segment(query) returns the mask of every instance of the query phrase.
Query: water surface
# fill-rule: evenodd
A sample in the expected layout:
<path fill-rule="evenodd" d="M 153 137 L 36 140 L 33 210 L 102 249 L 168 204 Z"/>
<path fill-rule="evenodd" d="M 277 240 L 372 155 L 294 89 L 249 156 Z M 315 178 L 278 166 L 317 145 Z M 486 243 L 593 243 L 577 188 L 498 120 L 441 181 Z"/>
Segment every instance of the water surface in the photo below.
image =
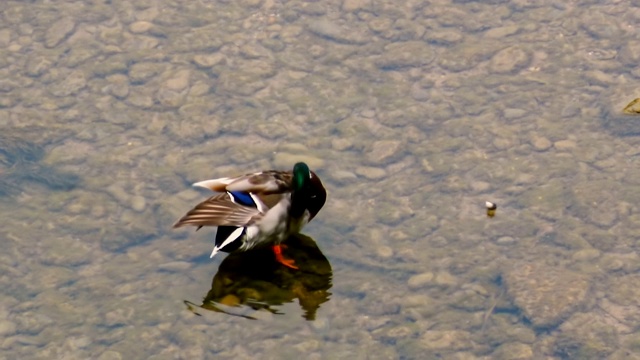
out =
<path fill-rule="evenodd" d="M 619 113 L 636 96 L 640 62 L 639 8 L 622 1 L 491 1 L 272 1 L 31 2 L 5 1 L 0 6 L 0 237 L 2 241 L 0 309 L 1 358 L 190 359 L 276 359 L 551 358 L 627 359 L 638 351 L 640 202 L 640 125 Z M 268 169 L 289 169 L 297 161 L 306 161 L 322 178 L 330 194 L 326 206 L 305 230 L 327 261 L 316 283 L 275 269 L 275 287 L 259 282 L 277 304 L 264 307 L 265 300 L 237 310 L 258 320 L 197 308 L 198 317 L 183 301 L 201 305 L 226 254 L 209 261 L 214 230 L 171 230 L 172 223 L 208 194 L 189 188 L 194 181 Z M 484 207 L 486 199 L 498 203 L 497 216 L 488 219 Z"/>

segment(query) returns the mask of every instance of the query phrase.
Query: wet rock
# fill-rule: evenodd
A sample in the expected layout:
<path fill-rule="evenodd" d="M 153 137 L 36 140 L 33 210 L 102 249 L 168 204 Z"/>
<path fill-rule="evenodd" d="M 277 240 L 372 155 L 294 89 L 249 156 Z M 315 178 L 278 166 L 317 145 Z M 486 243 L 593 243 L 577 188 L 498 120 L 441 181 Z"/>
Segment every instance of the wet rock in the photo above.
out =
<path fill-rule="evenodd" d="M 399 18 L 394 21 L 391 27 L 387 30 L 380 33 L 379 36 L 383 38 L 394 42 L 414 40 L 420 39 L 425 33 L 425 28 L 420 24 L 405 18 Z"/>
<path fill-rule="evenodd" d="M 600 257 L 601 253 L 602 252 L 596 249 L 582 249 L 573 254 L 572 257 L 573 260 L 587 262 L 591 262 Z"/>
<path fill-rule="evenodd" d="M 133 33 L 135 34 L 139 34 L 147 32 L 153 28 L 153 24 L 147 21 L 138 21 L 133 23 L 129 26 L 129 30 Z"/>
<path fill-rule="evenodd" d="M 123 39 L 123 33 L 124 33 L 122 24 L 113 24 L 112 23 L 105 25 L 99 27 L 98 34 L 98 39 L 103 43 L 115 46 L 122 43 Z"/>
<path fill-rule="evenodd" d="M 46 31 L 45 36 L 45 47 L 52 48 L 58 45 L 68 36 L 72 33 L 76 25 L 72 18 L 66 17 L 61 19 L 56 22 Z"/>
<path fill-rule="evenodd" d="M 623 112 L 623 113 L 631 115 L 635 115 L 640 114 L 640 98 L 636 98 L 624 107 Z"/>
<path fill-rule="evenodd" d="M 549 149 L 553 145 L 551 141 L 545 137 L 535 135 L 533 136 L 532 136 L 530 141 L 532 146 L 533 146 L 536 151 L 545 151 Z"/>
<path fill-rule="evenodd" d="M 115 97 L 119 99 L 125 99 L 129 94 L 130 89 L 129 86 L 129 79 L 125 75 L 121 74 L 115 74 L 107 77 L 106 79 L 109 83 L 108 91 Z"/>
<path fill-rule="evenodd" d="M 560 332 L 554 344 L 554 354 L 563 358 L 588 359 L 604 359 L 619 347 L 618 338 L 618 334 L 614 326 L 608 323 L 606 319 L 597 316 L 592 313 L 584 313 L 582 314 L 577 314 L 560 326 Z"/>
<path fill-rule="evenodd" d="M 190 78 L 191 72 L 187 69 L 177 71 L 172 74 L 170 78 L 165 81 L 163 85 L 166 89 L 177 91 L 181 91 L 185 89 L 189 86 L 190 82 Z"/>
<path fill-rule="evenodd" d="M 478 311 L 486 311 L 487 308 L 491 306 L 489 296 L 485 293 L 476 291 L 475 289 L 462 289 L 450 295 L 447 302 L 451 307 L 471 312 Z"/>
<path fill-rule="evenodd" d="M 603 12 L 585 12 L 581 20 L 582 26 L 587 33 L 596 39 L 613 39 L 620 38 L 623 33 L 622 29 L 620 27 L 620 22 Z"/>
<path fill-rule="evenodd" d="M 243 58 L 253 60 L 263 58 L 267 58 L 270 56 L 270 52 L 264 47 L 260 44 L 256 42 L 252 42 L 247 44 L 246 44 L 240 48 L 240 54 Z"/>
<path fill-rule="evenodd" d="M 458 278 L 448 272 L 444 271 L 442 271 L 437 273 L 434 280 L 434 284 L 444 287 L 453 287 L 457 286 L 459 282 Z"/>
<path fill-rule="evenodd" d="M 431 43 L 442 45 L 452 45 L 460 42 L 465 38 L 462 34 L 456 30 L 442 30 L 440 31 L 429 31 L 424 35 L 423 39 Z"/>
<path fill-rule="evenodd" d="M 166 108 L 177 108 L 185 104 L 186 92 L 179 92 L 167 89 L 168 88 L 161 88 L 155 95 L 155 100 L 161 105 Z"/>
<path fill-rule="evenodd" d="M 286 50 L 279 54 L 278 55 L 278 59 L 283 65 L 296 71 L 301 71 L 307 73 L 311 72 L 313 70 L 314 64 L 309 57 L 309 53 L 300 53 L 297 51 Z"/>
<path fill-rule="evenodd" d="M 132 197 L 131 202 L 131 207 L 134 211 L 138 212 L 142 212 L 145 210 L 146 206 L 146 202 L 145 198 L 139 195 L 136 195 Z"/>
<path fill-rule="evenodd" d="M 496 39 L 500 39 L 509 36 L 513 35 L 520 31 L 520 25 L 512 25 L 497 27 L 488 30 L 483 34 L 487 38 Z"/>
<path fill-rule="evenodd" d="M 618 222 L 618 212 L 615 210 L 618 203 L 619 196 L 616 195 L 621 191 L 619 183 L 615 181 L 601 180 L 597 181 L 581 182 L 572 186 L 572 190 L 574 194 L 575 204 L 571 210 L 577 216 L 600 227 L 609 228 Z"/>
<path fill-rule="evenodd" d="M 468 349 L 472 347 L 472 343 L 470 335 L 467 331 L 457 330 L 429 330 L 424 334 L 420 340 L 421 346 L 429 350 L 454 351 L 460 351 Z"/>
<path fill-rule="evenodd" d="M 567 139 L 563 140 L 555 141 L 554 146 L 555 148 L 562 151 L 567 151 L 573 149 L 577 147 L 577 143 L 573 140 Z"/>
<path fill-rule="evenodd" d="M 508 109 L 504 109 L 503 114 L 504 118 L 508 120 L 511 120 L 518 119 L 530 113 L 527 110 L 515 108 L 506 108 Z"/>
<path fill-rule="evenodd" d="M 129 70 L 129 76 L 133 84 L 142 84 L 148 81 L 159 74 L 165 69 L 166 65 L 157 63 L 147 62 L 141 62 L 132 65 Z"/>
<path fill-rule="evenodd" d="M 395 341 L 412 337 L 420 331 L 415 325 L 391 325 L 387 326 L 380 329 L 375 330 L 375 334 L 381 333 L 383 338 Z"/>
<path fill-rule="evenodd" d="M 371 167 L 359 166 L 361 167 L 357 167 L 355 171 L 357 175 L 359 175 L 371 180 L 375 180 L 383 178 L 388 175 L 387 174 L 387 173 L 384 169 L 375 167 Z"/>
<path fill-rule="evenodd" d="M 4 79 L 6 80 L 0 80 L 0 92 L 6 93 L 10 93 L 18 87 L 20 86 L 17 82 Z"/>
<path fill-rule="evenodd" d="M 344 138 L 333 138 L 331 142 L 332 147 L 334 150 L 341 151 L 347 150 L 353 146 L 353 141 L 352 139 Z"/>
<path fill-rule="evenodd" d="M 119 73 L 126 73 L 129 69 L 128 61 L 122 54 L 117 54 L 112 56 L 107 57 L 105 60 L 93 63 L 88 69 L 96 76 L 103 77 L 114 74 Z"/>
<path fill-rule="evenodd" d="M 219 53 L 215 53 L 213 54 L 204 54 L 194 55 L 193 61 L 196 65 L 202 68 L 210 68 L 216 65 L 220 64 L 224 64 L 226 58 L 223 54 Z"/>
<path fill-rule="evenodd" d="M 73 271 L 70 267 L 52 266 L 48 266 L 37 269 L 36 268 L 30 276 L 30 284 L 35 287 L 42 289 L 57 289 L 65 284 L 68 284 L 77 281 L 78 275 L 75 269 Z M 38 295 L 43 297 L 43 292 Z"/>
<path fill-rule="evenodd" d="M 142 109 L 149 109 L 155 104 L 154 99 L 151 95 L 145 94 L 138 91 L 133 91 L 127 98 L 127 103 L 135 107 Z"/>
<path fill-rule="evenodd" d="M 504 277 L 509 295 L 522 312 L 536 327 L 543 328 L 555 326 L 567 318 L 584 303 L 589 289 L 589 283 L 583 275 L 563 268 L 549 266 L 543 263 L 529 263 L 515 265 L 505 271 Z"/>
<path fill-rule="evenodd" d="M 211 89 L 211 86 L 206 82 L 202 81 L 198 81 L 189 89 L 188 94 L 188 96 L 193 97 L 197 97 L 205 95 L 209 93 Z"/>
<path fill-rule="evenodd" d="M 73 337 L 68 337 L 64 343 L 64 347 L 68 349 L 72 353 L 76 354 L 79 350 L 88 347 L 92 343 L 92 339 L 87 336 L 71 336 Z"/>
<path fill-rule="evenodd" d="M 640 275 L 636 274 L 631 274 L 618 277 L 611 280 L 608 285 L 607 291 L 609 295 L 608 298 L 601 303 L 601 307 L 610 314 L 613 314 L 618 321 L 631 328 L 636 328 L 640 321 Z"/>
<path fill-rule="evenodd" d="M 266 72 L 267 64 L 263 63 L 262 70 L 255 68 L 238 71 L 225 71 L 220 74 L 218 85 L 220 90 L 241 95 L 248 96 L 266 87 L 267 85 L 264 79 L 275 75 L 275 68 L 271 68 L 274 71 Z"/>
<path fill-rule="evenodd" d="M 422 66 L 430 63 L 434 58 L 434 53 L 430 46 L 422 41 L 406 41 L 408 42 L 394 43 L 385 46 L 385 52 L 375 62 L 376 66 L 384 70 L 392 70 L 400 68 Z"/>
<path fill-rule="evenodd" d="M 490 62 L 490 70 L 495 73 L 504 74 L 515 73 L 528 65 L 531 60 L 531 55 L 527 52 L 517 47 L 509 47 L 500 51 L 493 56 Z"/>
<path fill-rule="evenodd" d="M 383 259 L 387 259 L 392 257 L 394 253 L 393 249 L 389 246 L 384 245 L 376 248 L 376 255 L 379 257 Z"/>
<path fill-rule="evenodd" d="M 277 38 L 267 38 L 265 39 L 261 39 L 260 42 L 265 48 L 270 50 L 273 52 L 279 52 L 285 49 L 286 45 L 284 41 L 281 40 L 283 39 Z"/>
<path fill-rule="evenodd" d="M 88 60 L 93 59 L 104 52 L 108 52 L 103 47 L 103 45 L 96 42 L 90 41 L 79 42 L 74 44 L 70 51 L 61 59 L 61 63 L 57 65 L 65 65 L 70 68 L 74 68 L 81 64 L 86 63 Z M 102 61 L 102 59 L 95 61 L 97 62 Z"/>
<path fill-rule="evenodd" d="M 325 18 L 310 21 L 307 27 L 310 32 L 316 35 L 339 43 L 348 44 L 363 44 L 367 42 L 367 39 L 361 31 L 357 31 L 356 29 L 348 28 Z"/>
<path fill-rule="evenodd" d="M 369 9 L 372 7 L 372 1 L 370 0 L 344 0 L 342 4 L 342 10 L 345 12 L 350 12 L 362 10 Z"/>
<path fill-rule="evenodd" d="M 472 68 L 479 63 L 472 57 L 467 56 L 463 54 L 452 52 L 448 52 L 439 57 L 438 64 L 446 70 L 457 72 L 468 70 Z"/>
<path fill-rule="evenodd" d="M 38 77 L 44 74 L 50 69 L 53 64 L 52 60 L 46 57 L 40 56 L 31 56 L 27 61 L 25 68 L 27 74 L 32 77 Z"/>
<path fill-rule="evenodd" d="M 34 335 L 38 334 L 54 322 L 48 315 L 31 311 L 27 311 L 20 314 L 20 316 L 16 318 L 17 326 L 20 333 L 24 333 L 30 335 Z"/>
<path fill-rule="evenodd" d="M 97 356 L 97 360 L 121 360 L 123 359 L 122 354 L 116 351 L 109 350 L 104 352 L 98 357 Z"/>
<path fill-rule="evenodd" d="M 504 344 L 497 348 L 492 354 L 491 358 L 495 359 L 508 360 L 523 360 L 532 359 L 534 354 L 531 346 L 527 344 L 517 343 L 511 343 Z"/>
<path fill-rule="evenodd" d="M 428 272 L 419 274 L 411 276 L 408 280 L 406 284 L 410 287 L 408 288 L 415 290 L 426 286 L 432 284 L 433 280 L 435 276 L 432 272 Z"/>
<path fill-rule="evenodd" d="M 622 254 L 618 253 L 605 253 L 600 260 L 599 266 L 606 271 L 613 272 L 619 271 L 623 271 L 626 273 L 632 273 L 640 271 L 640 256 L 635 252 L 631 253 L 626 253 Z"/>
<path fill-rule="evenodd" d="M 78 70 L 76 70 L 70 74 L 61 82 L 52 88 L 51 93 L 56 96 L 63 97 L 77 94 L 81 90 L 87 85 L 87 81 L 83 72 Z"/>
<path fill-rule="evenodd" d="M 212 53 L 220 49 L 224 43 L 217 28 L 220 25 L 216 24 L 214 25 L 210 25 L 198 27 L 188 33 L 180 32 L 175 34 L 176 38 L 168 42 L 173 46 L 167 51 L 173 51 L 179 53 L 195 52 L 206 53 Z M 194 26 L 193 24 L 185 25 L 186 26 Z M 205 21 L 209 22 L 210 18 Z"/>
<path fill-rule="evenodd" d="M 393 140 L 379 140 L 372 145 L 370 150 L 367 154 L 367 160 L 371 163 L 377 165 L 382 165 L 390 161 L 394 160 L 401 154 L 403 149 L 401 141 Z"/>
<path fill-rule="evenodd" d="M 496 240 L 496 244 L 503 246 L 507 246 L 512 245 L 516 243 L 516 241 L 513 237 L 509 236 L 502 236 Z"/>
<path fill-rule="evenodd" d="M 432 81 L 423 79 L 414 83 L 411 87 L 410 94 L 413 99 L 417 101 L 425 101 L 429 100 L 432 96 L 432 91 L 433 85 Z"/>
<path fill-rule="evenodd" d="M 393 21 L 390 19 L 386 17 L 374 17 L 368 22 L 368 26 L 370 30 L 376 33 L 381 33 L 389 31 L 393 25 Z"/>

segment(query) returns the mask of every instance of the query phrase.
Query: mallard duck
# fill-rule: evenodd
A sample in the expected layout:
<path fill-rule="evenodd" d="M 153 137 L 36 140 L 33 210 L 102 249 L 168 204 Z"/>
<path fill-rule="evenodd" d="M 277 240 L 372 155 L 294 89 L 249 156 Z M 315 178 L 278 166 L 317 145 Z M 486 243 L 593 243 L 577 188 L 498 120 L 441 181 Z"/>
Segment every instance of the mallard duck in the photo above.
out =
<path fill-rule="evenodd" d="M 272 245 L 276 260 L 286 266 L 297 270 L 293 260 L 284 258 L 280 243 L 293 234 L 299 233 L 306 224 L 316 216 L 326 201 L 326 191 L 317 175 L 303 161 L 295 164 L 292 171 L 281 171 L 271 170 L 235 177 L 228 177 L 198 182 L 192 186 L 203 187 L 219 193 L 200 203 L 174 224 L 174 228 L 190 225 L 200 228 L 204 226 L 218 226 L 217 232 L 211 258 L 221 251 L 226 252 L 245 251 L 258 246 Z"/>

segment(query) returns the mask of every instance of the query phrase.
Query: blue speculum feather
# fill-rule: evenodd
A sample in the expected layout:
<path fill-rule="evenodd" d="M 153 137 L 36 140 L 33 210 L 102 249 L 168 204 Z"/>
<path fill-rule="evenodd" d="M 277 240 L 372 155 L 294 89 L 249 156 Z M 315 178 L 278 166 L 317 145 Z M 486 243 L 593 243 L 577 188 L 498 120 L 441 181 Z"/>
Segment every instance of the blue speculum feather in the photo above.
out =
<path fill-rule="evenodd" d="M 232 201 L 243 206 L 257 208 L 257 205 L 254 200 L 249 193 L 237 191 L 228 191 L 233 200 Z M 219 226 L 217 232 L 215 242 L 217 246 L 221 246 L 232 234 L 235 230 L 242 227 L 230 226 Z M 246 232 L 246 227 L 241 234 L 232 242 L 220 249 L 222 251 L 231 252 L 237 249 L 242 245 L 242 241 L 235 241 L 243 237 Z"/>
<path fill-rule="evenodd" d="M 235 202 L 241 205 L 257 208 L 257 206 L 252 198 L 249 193 L 241 192 L 229 192 L 234 198 Z"/>

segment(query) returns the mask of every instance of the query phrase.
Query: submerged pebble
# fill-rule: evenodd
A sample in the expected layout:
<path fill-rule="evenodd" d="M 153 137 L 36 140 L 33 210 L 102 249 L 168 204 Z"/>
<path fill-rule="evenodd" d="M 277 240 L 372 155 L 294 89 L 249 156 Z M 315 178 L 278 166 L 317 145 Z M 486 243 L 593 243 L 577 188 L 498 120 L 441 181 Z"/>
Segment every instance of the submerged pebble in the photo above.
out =
<path fill-rule="evenodd" d="M 435 276 L 432 272 L 427 272 L 415 275 L 414 275 L 408 279 L 407 284 L 411 289 L 418 289 L 428 285 L 432 284 Z"/>

